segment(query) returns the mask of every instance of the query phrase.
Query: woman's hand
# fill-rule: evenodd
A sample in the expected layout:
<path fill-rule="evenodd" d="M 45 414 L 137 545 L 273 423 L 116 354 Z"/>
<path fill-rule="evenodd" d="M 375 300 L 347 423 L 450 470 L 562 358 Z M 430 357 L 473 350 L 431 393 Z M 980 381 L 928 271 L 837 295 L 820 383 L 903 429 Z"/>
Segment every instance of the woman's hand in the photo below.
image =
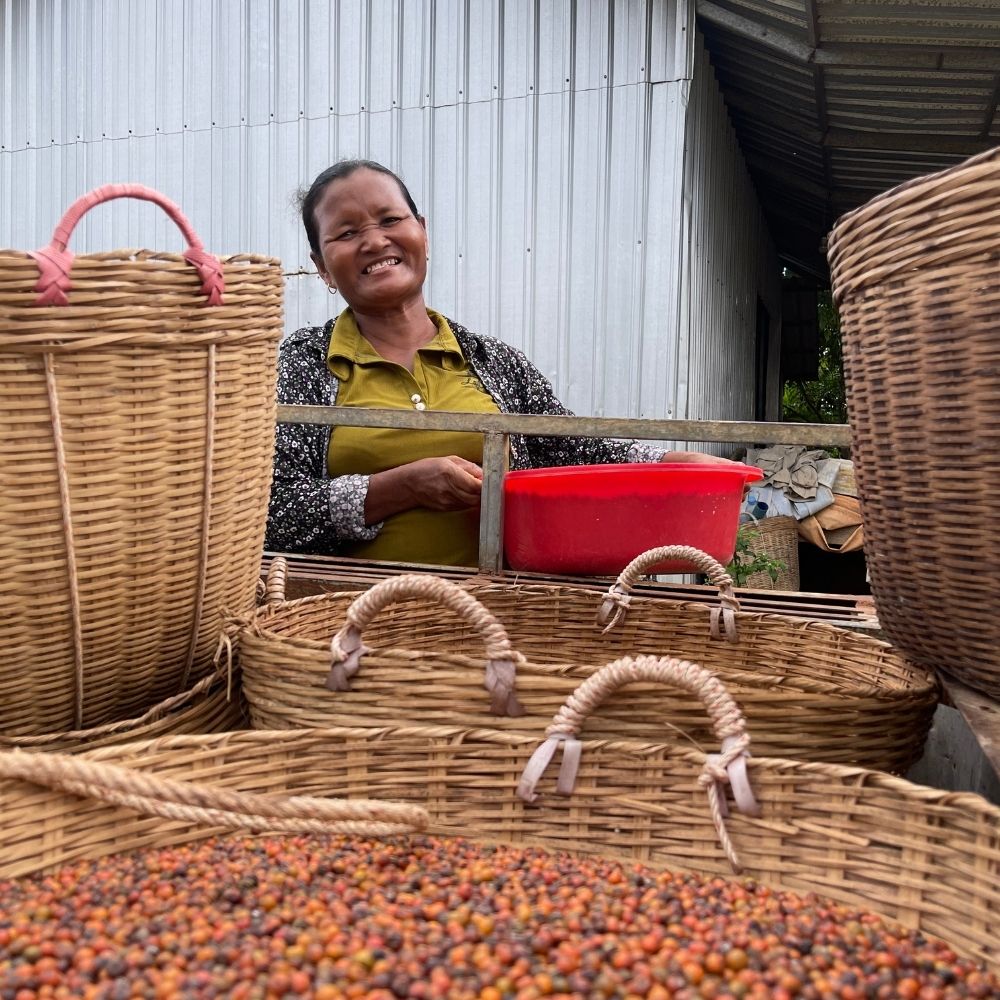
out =
<path fill-rule="evenodd" d="M 371 476 L 365 507 L 366 524 L 374 524 L 394 514 L 417 507 L 441 511 L 456 511 L 476 506 L 480 500 L 483 470 L 474 463 L 454 455 L 419 460 Z"/>
<path fill-rule="evenodd" d="M 407 486 L 414 506 L 443 511 L 455 511 L 475 506 L 480 500 L 483 473 L 479 466 L 458 456 L 422 459 L 401 467 L 407 471 Z"/>

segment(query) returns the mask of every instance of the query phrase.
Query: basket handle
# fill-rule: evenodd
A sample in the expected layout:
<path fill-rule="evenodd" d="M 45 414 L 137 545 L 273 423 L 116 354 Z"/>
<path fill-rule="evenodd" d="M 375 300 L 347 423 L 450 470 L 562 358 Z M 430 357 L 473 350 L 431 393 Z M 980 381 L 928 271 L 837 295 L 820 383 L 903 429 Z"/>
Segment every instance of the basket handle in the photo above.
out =
<path fill-rule="evenodd" d="M 331 671 L 326 683 L 327 688 L 333 691 L 350 691 L 349 679 L 360 669 L 361 657 L 371 649 L 363 645 L 362 632 L 381 611 L 392 604 L 411 598 L 421 598 L 439 603 L 447 607 L 480 633 L 486 645 L 487 660 L 485 686 L 491 697 L 490 712 L 495 715 L 519 716 L 525 713 L 515 694 L 516 664 L 525 660 L 513 649 L 504 628 L 488 609 L 469 593 L 450 581 L 437 577 L 418 574 L 404 574 L 378 582 L 352 602 L 346 613 L 346 623 L 331 641 Z"/>
<path fill-rule="evenodd" d="M 710 625 L 712 638 L 720 638 L 720 621 L 727 640 L 733 642 L 739 641 L 735 613 L 740 611 L 740 605 L 733 591 L 732 579 L 720 563 L 702 550 L 690 546 L 670 545 L 650 549 L 634 558 L 625 568 L 605 596 L 597 615 L 597 624 L 601 625 L 606 623 L 605 632 L 613 628 L 624 618 L 631 600 L 630 592 L 643 574 L 649 567 L 668 559 L 680 559 L 691 563 L 704 573 L 719 590 L 720 606 L 711 608 Z"/>
<path fill-rule="evenodd" d="M 38 263 L 40 274 L 35 290 L 38 294 L 34 304 L 40 306 L 64 306 L 68 304 L 68 293 L 72 286 L 70 272 L 74 255 L 67 247 L 74 228 L 86 212 L 98 205 L 117 198 L 127 197 L 150 201 L 162 208 L 181 230 L 187 244 L 183 258 L 194 267 L 202 282 L 201 287 L 208 305 L 221 305 L 223 301 L 224 279 L 221 263 L 218 258 L 206 252 L 201 241 L 179 207 L 172 201 L 153 189 L 137 184 L 109 184 L 97 188 L 76 200 L 65 213 L 56 228 L 49 245 L 28 254 Z"/>
<path fill-rule="evenodd" d="M 264 605 L 277 605 L 285 602 L 286 584 L 288 571 L 287 560 L 282 556 L 278 556 L 271 561 L 266 574 L 262 596 Z"/>
<path fill-rule="evenodd" d="M 151 775 L 125 766 L 102 763 L 67 754 L 0 751 L 0 775 L 129 808 L 143 815 L 232 829 L 293 833 L 312 832 L 370 836 L 386 836 L 424 830 L 430 822 L 426 810 L 416 805 L 361 799 L 326 799 L 313 797 L 244 793 L 216 786 Z"/>
<path fill-rule="evenodd" d="M 587 717 L 612 693 L 629 683 L 647 681 L 669 684 L 699 696 L 711 719 L 714 731 L 721 744 L 721 753 L 707 755 L 697 783 L 707 791 L 710 812 L 721 844 L 735 871 L 739 871 L 739 862 L 724 825 L 724 819 L 728 814 L 725 797 L 720 791 L 722 785 L 730 783 L 737 808 L 742 813 L 755 816 L 760 815 L 760 808 L 750 786 L 746 767 L 750 739 L 743 714 L 723 684 L 711 673 L 694 663 L 676 658 L 642 656 L 619 659 L 601 668 L 581 683 L 560 709 L 546 731 L 546 740 L 536 749 L 525 768 L 517 788 L 518 795 L 528 803 L 537 800 L 536 785 L 561 743 L 563 754 L 556 790 L 563 795 L 572 795 L 582 751 L 578 734 Z"/>

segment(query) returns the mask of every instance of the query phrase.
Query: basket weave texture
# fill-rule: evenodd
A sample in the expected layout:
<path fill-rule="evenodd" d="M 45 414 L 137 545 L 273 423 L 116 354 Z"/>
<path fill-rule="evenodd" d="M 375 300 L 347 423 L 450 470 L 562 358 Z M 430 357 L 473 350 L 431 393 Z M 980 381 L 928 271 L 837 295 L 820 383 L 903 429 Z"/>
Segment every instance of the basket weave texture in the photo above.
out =
<path fill-rule="evenodd" d="M 238 612 L 252 609 L 262 547 L 274 441 L 276 346 L 282 331 L 283 278 L 278 260 L 242 254 L 221 260 L 222 302 L 208 305 L 202 278 L 185 255 L 122 250 L 73 257 L 66 305 L 36 305 L 39 262 L 27 253 L 0 250 L 0 597 L 5 611 L 0 622 L 0 734 L 18 736 L 80 730 L 140 715 L 155 703 L 188 690 L 210 672 L 224 607 Z"/>
<path fill-rule="evenodd" d="M 230 680 L 210 674 L 183 694 L 163 701 L 141 716 L 85 730 L 17 737 L 0 736 L 0 750 L 17 749 L 55 753 L 79 753 L 104 747 L 174 735 L 222 733 L 249 728 L 249 720 L 237 674 Z"/>
<path fill-rule="evenodd" d="M 881 624 L 894 643 L 914 660 L 945 670 L 994 697 L 1000 697 L 1000 595 L 995 558 L 984 562 L 984 553 L 991 552 L 1000 510 L 1000 289 L 1000 150 L 992 150 L 947 171 L 910 181 L 840 219 L 830 237 L 829 255 L 834 296 L 840 311 L 854 462 L 864 522 L 866 557 Z"/>
<path fill-rule="evenodd" d="M 748 530 L 748 543 L 752 553 L 765 555 L 783 563 L 783 567 L 777 570 L 774 580 L 766 570 L 749 575 L 743 586 L 753 589 L 770 589 L 784 591 L 799 591 L 798 528 L 796 518 L 789 516 L 776 516 L 762 519 L 745 526 Z"/>
<path fill-rule="evenodd" d="M 514 791 L 543 734 L 448 727 L 347 727 L 309 731 L 249 732 L 210 736 L 180 736 L 93 751 L 83 759 L 124 766 L 134 771 L 269 796 L 277 813 L 279 795 L 371 797 L 422 806 L 430 815 L 430 832 L 609 856 L 679 870 L 729 876 L 731 870 L 705 800 L 705 755 L 657 743 L 589 740 L 590 719 L 585 723 L 575 791 L 557 795 L 554 775 L 544 774 L 530 806 Z M 814 891 L 847 904 L 863 907 L 950 942 L 957 951 L 998 968 L 1000 915 L 1000 810 L 975 795 L 932 791 L 883 774 L 839 766 L 755 757 L 748 762 L 749 779 L 762 812 L 758 818 L 731 809 L 724 826 L 746 874 L 768 884 L 802 893 Z M 15 756 L 19 778 L 0 778 L 0 806 L 6 819 L 0 844 L 0 877 L 19 877 L 83 858 L 198 839 L 228 828 L 224 822 L 203 828 L 190 821 L 139 817 L 131 810 L 40 788 L 41 780 L 25 777 L 25 755 L 0 755 L 0 774 Z"/>
<path fill-rule="evenodd" d="M 711 635 L 711 608 L 702 604 L 665 602 L 634 596 L 622 620 L 605 633 L 594 623 L 602 598 L 590 591 L 569 587 L 472 583 L 466 588 L 490 614 L 477 622 L 476 612 L 445 610 L 442 595 L 455 586 L 431 577 L 395 577 L 376 586 L 349 612 L 358 594 L 330 593 L 282 603 L 277 592 L 241 630 L 239 642 L 245 692 L 254 728 L 287 729 L 337 725 L 454 724 L 524 731 L 549 719 L 572 690 L 601 665 L 620 655 L 670 655 L 696 661 L 719 675 L 748 716 L 758 754 L 863 765 L 902 774 L 920 755 L 937 701 L 937 685 L 930 673 L 907 663 L 887 643 L 821 623 L 804 623 L 773 615 L 731 612 L 737 641 Z M 700 746 L 711 736 L 698 700 L 639 683 L 617 693 L 587 729 L 594 738 L 657 739 L 668 725 L 681 730 Z M 348 690 L 330 690 L 333 637 L 349 623 L 361 621 L 360 638 L 368 648 Z M 527 715 L 494 714 L 485 685 L 487 662 L 507 659 L 515 666 L 517 698 Z M 681 557 L 679 547 L 653 550 L 634 562 Z M 726 588 L 731 582 L 722 567 L 708 559 L 714 582 Z M 637 569 L 624 572 L 625 590 L 635 583 Z M 435 593 L 420 587 L 429 579 L 440 586 Z M 707 556 L 685 548 L 688 558 Z M 407 591 L 399 580 L 415 580 Z"/>

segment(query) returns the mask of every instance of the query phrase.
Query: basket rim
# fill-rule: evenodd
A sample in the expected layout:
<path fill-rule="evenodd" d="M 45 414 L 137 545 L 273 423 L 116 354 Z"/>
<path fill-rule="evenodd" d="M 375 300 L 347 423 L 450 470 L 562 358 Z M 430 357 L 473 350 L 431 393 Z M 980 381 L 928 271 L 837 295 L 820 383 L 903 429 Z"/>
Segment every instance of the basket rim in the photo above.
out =
<path fill-rule="evenodd" d="M 840 216 L 835 222 L 831 232 L 831 237 L 847 228 L 855 222 L 897 200 L 906 201 L 915 200 L 958 173 L 994 161 L 1000 161 L 1000 145 L 982 152 L 960 162 L 929 174 L 921 174 L 876 195 L 860 206 Z"/>
<path fill-rule="evenodd" d="M 74 264 L 78 261 L 91 265 L 107 264 L 110 268 L 126 264 L 132 265 L 155 264 L 161 262 L 180 265 L 189 270 L 191 266 L 182 254 L 171 251 L 159 250 L 147 247 L 122 247 L 109 250 L 90 253 L 74 253 L 73 260 Z M 270 255 L 245 252 L 226 255 L 214 255 L 224 266 L 228 264 L 239 264 L 273 266 L 282 267 L 281 259 Z M 8 260 L 15 259 L 37 270 L 37 264 L 28 251 L 9 247 L 0 247 L 0 259 Z"/>
<path fill-rule="evenodd" d="M 243 744 L 275 744 L 314 740 L 327 736 L 335 738 L 362 738 L 377 743 L 387 738 L 407 738 L 448 739 L 450 745 L 462 746 L 468 738 L 519 747 L 539 745 L 545 737 L 540 734 L 527 734 L 513 730 L 475 729 L 458 726 L 335 726 L 280 730 L 251 729 L 211 734 L 175 734 L 111 745 L 86 751 L 79 756 L 99 761 L 129 754 L 146 769 L 155 765 L 157 753 L 216 745 L 222 750 Z M 900 792 L 928 805 L 964 806 L 994 815 L 1000 827 L 1000 806 L 973 792 L 944 790 L 921 785 L 890 773 L 852 765 L 751 755 L 746 763 L 750 769 L 759 768 L 794 773 L 825 774 L 849 779 L 859 787 L 871 787 Z M 664 742 L 660 743 L 632 740 L 587 739 L 585 731 L 579 735 L 583 748 L 603 748 L 640 756 L 667 754 L 669 758 L 700 766 L 710 754 Z"/>
<path fill-rule="evenodd" d="M 907 659 L 890 643 L 825 623 L 804 620 L 791 622 L 782 616 L 764 613 L 740 611 L 736 613 L 736 621 L 752 622 L 793 629 L 798 632 L 813 633 L 829 642 L 834 640 L 878 652 L 891 658 L 899 670 L 910 675 L 907 686 L 889 689 L 875 684 L 853 684 L 849 689 L 820 677 L 810 678 L 802 688 L 803 693 L 836 697 L 869 697 L 881 700 L 938 698 L 940 685 L 932 670 Z M 322 655 L 327 666 L 330 653 L 330 642 L 286 634 L 261 623 L 279 616 L 285 611 L 292 615 L 302 608 L 365 592 L 344 592 L 318 594 L 259 607 L 239 630 L 241 644 L 248 633 L 252 638 Z M 473 595 L 492 588 L 501 593 L 521 588 L 545 592 L 566 591 L 577 597 L 580 592 L 572 587 L 531 584 L 517 585 L 486 584 L 472 588 Z M 697 602 L 686 601 L 671 603 L 672 612 L 708 617 L 712 609 L 710 605 Z M 576 662 L 540 663 L 525 655 L 529 665 L 547 672 L 561 673 L 580 664 Z M 417 648 L 396 645 L 371 647 L 370 654 L 386 656 L 404 652 L 419 652 Z M 761 677 L 757 672 L 735 668 L 726 677 L 750 682 Z M 449 660 L 481 662 L 483 658 L 459 653 L 435 652 Z M 601 666 L 609 660 L 599 658 L 586 666 Z M 331 626 L 331 638 L 343 622 Z M 779 686 L 789 690 L 794 689 L 794 683 Z M 252 667 L 250 661 L 243 660 L 243 668 Z M 710 671 L 717 673 L 717 668 L 707 666 Z M 423 600 L 408 597 L 407 602 Z"/>

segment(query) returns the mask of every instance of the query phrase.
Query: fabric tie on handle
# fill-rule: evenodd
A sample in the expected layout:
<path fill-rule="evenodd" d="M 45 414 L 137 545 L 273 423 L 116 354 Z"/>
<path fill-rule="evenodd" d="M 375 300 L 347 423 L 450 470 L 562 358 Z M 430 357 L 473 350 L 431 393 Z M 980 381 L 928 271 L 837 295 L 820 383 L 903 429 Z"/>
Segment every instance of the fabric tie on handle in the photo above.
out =
<path fill-rule="evenodd" d="M 707 754 L 705 770 L 699 780 L 701 787 L 707 787 L 706 775 L 709 775 L 719 793 L 727 783 L 732 790 L 737 809 L 742 814 L 757 817 L 761 816 L 761 808 L 755 797 L 750 784 L 746 766 L 748 755 L 745 748 L 740 745 L 738 739 L 730 736 L 722 740 L 722 754 Z M 724 795 L 720 795 L 720 809 L 723 816 L 728 817 L 728 807 Z"/>
<path fill-rule="evenodd" d="M 565 733 L 554 733 L 537 747 L 525 768 L 517 788 L 517 795 L 529 803 L 536 801 L 538 795 L 535 790 L 538 783 L 559 746 L 563 746 L 563 754 L 557 784 L 557 792 L 568 797 L 574 789 L 579 765 L 582 754 L 582 745 L 579 739 Z"/>
<path fill-rule="evenodd" d="M 648 550 L 631 561 L 605 595 L 597 614 L 597 625 L 604 625 L 605 633 L 619 624 L 627 613 L 631 600 L 630 593 L 642 575 L 651 567 L 668 560 L 684 560 L 705 574 L 719 590 L 719 605 L 710 610 L 710 636 L 719 639 L 723 634 L 728 641 L 738 642 L 738 633 L 735 613 L 741 610 L 733 589 L 732 579 L 720 563 L 702 550 L 686 545 L 667 545 Z"/>
<path fill-rule="evenodd" d="M 195 268 L 201 280 L 201 289 L 208 305 L 222 305 L 225 284 L 221 262 L 205 250 L 199 238 L 179 207 L 172 201 L 153 189 L 137 184 L 113 184 L 100 187 L 81 197 L 70 206 L 58 224 L 49 245 L 29 253 L 39 266 L 39 278 L 34 288 L 38 294 L 33 304 L 39 306 L 68 306 L 68 293 L 72 287 L 70 275 L 74 254 L 68 248 L 69 239 L 83 215 L 92 208 L 107 201 L 125 197 L 149 201 L 161 207 L 180 229 L 187 243 L 183 258 Z"/>
<path fill-rule="evenodd" d="M 737 809 L 743 814 L 759 816 L 760 809 L 750 786 L 746 765 L 749 741 L 744 716 L 717 677 L 695 664 L 684 660 L 643 656 L 618 660 L 601 668 L 583 682 L 563 705 L 546 731 L 546 739 L 534 752 L 525 767 L 517 788 L 518 795 L 529 804 L 537 799 L 536 786 L 560 744 L 565 746 L 556 790 L 564 796 L 572 793 L 582 755 L 582 745 L 577 736 L 586 719 L 606 697 L 624 685 L 637 681 L 651 681 L 671 684 L 698 695 L 705 705 L 722 748 L 719 755 L 706 755 L 697 784 L 707 792 L 710 813 L 719 841 L 734 871 L 739 873 L 742 868 L 723 821 L 728 815 L 724 792 L 725 784 L 731 785 Z"/>
<path fill-rule="evenodd" d="M 363 644 L 360 628 L 353 624 L 348 624 L 331 639 L 331 670 L 325 685 L 330 691 L 351 691 L 349 680 L 360 670 L 362 656 L 371 652 L 371 648 Z"/>
<path fill-rule="evenodd" d="M 353 601 L 346 613 L 346 623 L 331 640 L 331 669 L 324 686 L 331 691 L 350 691 L 350 680 L 360 669 L 362 657 L 373 650 L 362 642 L 363 631 L 382 610 L 394 603 L 413 598 L 436 601 L 446 606 L 479 632 L 487 646 L 484 686 L 490 695 L 490 712 L 495 715 L 520 716 L 526 713 L 515 693 L 517 664 L 525 662 L 523 657 L 513 649 L 504 628 L 476 598 L 452 582 L 436 577 L 417 574 L 406 574 L 381 581 Z"/>

